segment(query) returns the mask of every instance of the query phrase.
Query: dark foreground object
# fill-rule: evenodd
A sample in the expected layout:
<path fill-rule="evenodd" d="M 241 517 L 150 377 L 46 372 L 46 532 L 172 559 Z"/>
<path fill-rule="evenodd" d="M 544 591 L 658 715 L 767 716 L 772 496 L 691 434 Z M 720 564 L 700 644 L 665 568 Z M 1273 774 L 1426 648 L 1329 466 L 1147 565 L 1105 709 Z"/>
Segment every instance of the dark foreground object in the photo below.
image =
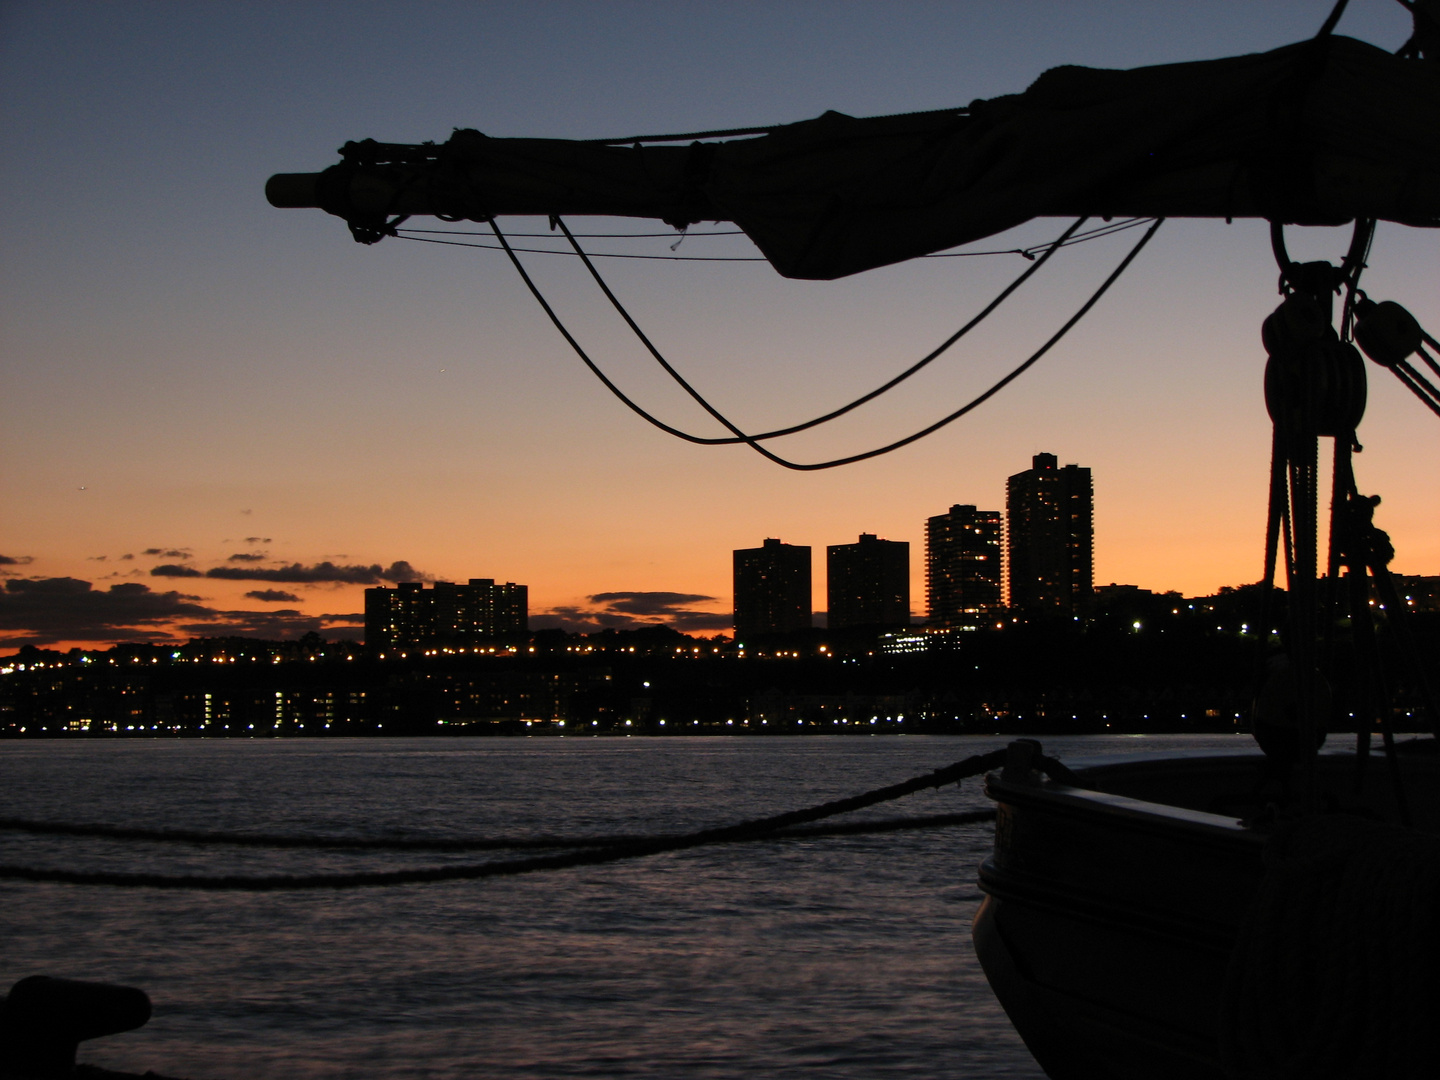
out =
<path fill-rule="evenodd" d="M 136 988 L 34 975 L 16 982 L 0 1006 L 0 1079 L 67 1077 L 118 1078 L 128 1075 L 76 1064 L 75 1059 L 79 1042 L 139 1028 L 151 1017 L 151 1004 L 147 994 Z"/>
<path fill-rule="evenodd" d="M 1383 761 L 1371 761 L 1357 789 L 1352 755 L 1322 756 L 1316 772 L 1322 814 L 1248 827 L 1240 821 L 1266 818 L 1265 793 L 1255 794 L 1262 758 L 1249 754 L 1106 763 L 1076 770 L 1082 789 L 1015 768 L 987 777 L 987 791 L 998 804 L 995 852 L 981 868 L 982 904 L 973 927 L 976 952 L 998 998 L 1036 1059 L 1053 1080 L 1219 1080 L 1224 1077 L 1416 1077 L 1434 1074 L 1433 1011 L 1440 1003 L 1439 940 L 1432 924 L 1440 877 L 1440 758 L 1401 758 L 1415 830 L 1386 823 L 1395 802 Z"/>

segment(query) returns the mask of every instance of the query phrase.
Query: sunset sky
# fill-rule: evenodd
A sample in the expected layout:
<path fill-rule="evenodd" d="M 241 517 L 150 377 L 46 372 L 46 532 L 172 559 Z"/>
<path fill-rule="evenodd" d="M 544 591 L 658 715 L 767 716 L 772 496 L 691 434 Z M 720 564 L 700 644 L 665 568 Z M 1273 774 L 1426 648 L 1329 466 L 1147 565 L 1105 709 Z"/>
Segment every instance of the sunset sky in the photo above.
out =
<path fill-rule="evenodd" d="M 1094 470 L 1096 579 L 1199 594 L 1260 577 L 1270 430 L 1261 394 L 1260 320 L 1278 303 L 1265 223 L 1170 221 L 1090 317 L 1032 371 L 979 411 L 927 440 L 877 460 L 819 474 L 783 471 L 743 447 L 693 447 L 649 428 L 612 398 L 566 348 L 499 253 L 391 240 L 362 248 L 333 216 L 268 207 L 262 189 L 271 172 L 321 170 L 346 140 L 442 141 L 458 126 L 497 136 L 584 138 L 791 122 L 832 110 L 863 116 L 945 107 L 1019 91 L 1055 64 L 1130 67 L 1266 50 L 1314 35 L 1330 2 L 1066 2 L 786 2 L 86 3 L 0 2 L 0 192 L 7 217 L 0 272 L 0 650 L 240 633 L 279 638 L 352 626 L 365 583 L 485 577 L 528 584 L 533 625 L 624 625 L 655 616 L 706 634 L 729 626 L 731 551 L 773 537 L 815 548 L 815 608 L 824 609 L 824 548 L 867 532 L 911 543 L 914 609 L 923 614 L 923 522 L 956 502 L 1002 508 L 1005 478 L 1043 450 Z M 810 418 L 885 380 L 949 335 L 1027 264 L 1004 255 L 918 261 L 829 283 L 786 281 L 763 263 L 605 261 L 602 270 L 659 346 L 723 409 L 750 431 Z M 894 395 L 784 448 L 806 461 L 865 449 L 936 420 L 1012 366 L 1054 332 L 1139 237 L 1132 231 L 1062 252 L 979 332 Z M 1376 520 L 1394 539 L 1399 573 L 1440 574 L 1440 423 L 1394 380 L 1372 365 L 1359 487 L 1385 497 Z M 646 406 L 691 431 L 719 432 L 644 356 L 573 259 L 533 254 L 527 265 L 598 361 Z M 1381 224 L 1364 284 L 1371 297 L 1401 301 L 1434 331 L 1440 324 L 1440 233 Z M 1354 0 L 1338 31 L 1393 51 L 1409 36 L 1409 15 L 1392 0 Z M 1293 230 L 1292 255 L 1339 259 L 1349 230 Z M 971 248 L 1012 249 L 1055 237 L 1068 222 L 1044 219 Z M 754 254 L 742 241 L 690 236 L 678 254 Z M 668 254 L 674 238 L 587 242 L 594 250 Z M 644 224 L 576 218 L 576 231 L 649 231 Z M 511 232 L 542 232 L 543 220 L 507 219 Z"/>

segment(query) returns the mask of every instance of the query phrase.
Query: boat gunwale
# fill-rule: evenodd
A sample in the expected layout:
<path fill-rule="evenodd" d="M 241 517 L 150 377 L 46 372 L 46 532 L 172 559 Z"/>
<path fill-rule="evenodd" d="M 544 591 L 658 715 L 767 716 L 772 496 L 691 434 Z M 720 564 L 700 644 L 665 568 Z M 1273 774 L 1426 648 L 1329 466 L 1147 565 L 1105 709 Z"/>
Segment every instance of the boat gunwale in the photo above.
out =
<path fill-rule="evenodd" d="M 1237 843 L 1263 846 L 1265 836 L 1232 817 L 1067 784 L 1049 779 L 1034 782 L 1005 780 L 998 771 L 985 775 L 985 794 L 998 804 L 1063 806 L 1114 820 L 1147 831 L 1180 832 L 1228 847 Z M 1167 766 L 1173 769 L 1211 764 L 1218 766 L 1249 758 L 1262 758 L 1253 748 L 1246 752 L 1215 753 L 1203 751 L 1187 752 L 1151 758 L 1108 761 L 1102 758 L 1076 762 L 1072 771 L 1082 780 L 1090 778 L 1097 772 L 1134 773 Z"/>

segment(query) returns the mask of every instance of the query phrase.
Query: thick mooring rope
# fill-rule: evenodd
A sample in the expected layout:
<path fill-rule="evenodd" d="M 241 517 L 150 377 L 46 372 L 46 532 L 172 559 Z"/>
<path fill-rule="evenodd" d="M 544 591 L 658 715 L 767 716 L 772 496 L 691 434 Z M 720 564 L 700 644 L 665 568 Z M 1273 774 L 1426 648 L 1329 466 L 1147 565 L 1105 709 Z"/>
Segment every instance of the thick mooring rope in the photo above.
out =
<path fill-rule="evenodd" d="M 653 839 L 656 834 L 612 834 L 538 835 L 526 837 L 382 837 L 316 836 L 120 826 L 97 823 L 69 823 L 20 818 L 0 817 L 0 831 L 123 842 L 277 849 L 418 852 L 530 851 L 604 847 Z M 785 830 L 785 838 L 859 834 L 946 826 L 959 823 L 952 814 L 910 816 L 822 826 L 799 827 Z"/>
<path fill-rule="evenodd" d="M 681 834 L 656 835 L 619 839 L 606 845 L 551 855 L 471 864 L 385 871 L 300 875 L 175 875 L 95 871 L 91 872 L 0 865 L 0 879 L 118 887 L 257 892 L 389 886 L 480 879 L 599 864 L 710 845 L 787 838 L 801 833 L 799 826 L 954 783 L 981 774 L 1004 763 L 1009 749 L 1002 748 L 899 783 L 812 807 L 734 824 Z M 993 809 L 966 813 L 945 815 L 912 826 L 907 819 L 824 828 L 825 835 L 981 822 L 994 818 Z M 1062 782 L 1073 782 L 1075 778 L 1059 761 L 1037 754 L 1029 764 Z"/>

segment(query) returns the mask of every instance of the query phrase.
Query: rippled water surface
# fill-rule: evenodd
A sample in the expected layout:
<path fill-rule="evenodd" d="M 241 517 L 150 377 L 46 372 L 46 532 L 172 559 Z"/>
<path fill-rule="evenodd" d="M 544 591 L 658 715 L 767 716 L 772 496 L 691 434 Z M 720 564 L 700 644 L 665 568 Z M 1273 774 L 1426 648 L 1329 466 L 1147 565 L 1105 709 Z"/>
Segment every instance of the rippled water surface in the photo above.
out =
<path fill-rule="evenodd" d="M 139 985 L 155 1001 L 154 1017 L 143 1030 L 82 1045 L 81 1061 L 205 1080 L 253 1078 L 559 1077 L 812 1078 L 1037 1078 L 1042 1075 L 992 998 L 969 944 L 969 927 L 979 900 L 975 869 L 990 845 L 988 824 L 952 828 L 699 849 L 617 864 L 471 882 L 301 893 L 198 893 L 0 882 L 0 988 L 38 972 Z M 0 743 L 0 815 L 65 821 L 321 835 L 470 837 L 682 831 L 805 806 L 906 779 L 1002 744 L 1000 738 L 822 737 L 811 738 L 415 739 Z M 176 873 L 298 873 L 475 862 L 485 855 L 232 849 L 50 838 L 0 832 L 0 863 Z M 1063 756 L 1227 744 L 1225 737 L 1048 739 L 1047 751 Z M 872 816 L 942 813 L 985 806 L 978 779 L 866 812 Z"/>

